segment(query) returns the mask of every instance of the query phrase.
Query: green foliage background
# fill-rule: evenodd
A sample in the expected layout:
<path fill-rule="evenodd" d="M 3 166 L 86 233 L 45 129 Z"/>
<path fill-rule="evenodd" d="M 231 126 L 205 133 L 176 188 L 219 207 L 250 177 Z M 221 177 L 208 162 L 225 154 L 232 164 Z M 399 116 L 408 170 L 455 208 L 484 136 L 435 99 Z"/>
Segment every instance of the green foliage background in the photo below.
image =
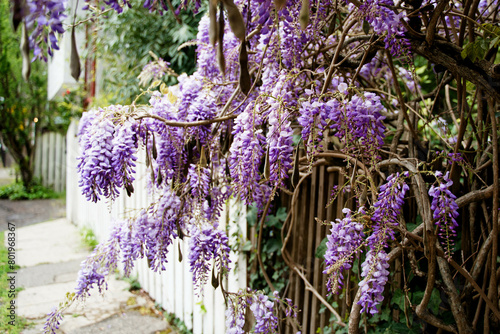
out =
<path fill-rule="evenodd" d="M 99 61 L 104 64 L 103 99 L 105 104 L 130 104 L 140 92 L 137 78 L 143 67 L 154 59 L 150 56 L 150 51 L 170 63 L 170 67 L 178 74 L 186 73 L 193 74 L 196 64 L 195 45 L 183 47 L 178 51 L 179 46 L 196 38 L 198 23 L 204 13 L 203 6 L 195 16 L 190 10 L 182 10 L 178 17 L 180 24 L 171 11 L 167 11 L 163 16 L 149 12 L 138 0 L 132 0 L 132 8 L 125 8 L 122 14 L 111 12 L 107 18 L 103 18 L 98 22 L 97 45 L 96 50 Z M 164 80 L 168 85 L 177 84 L 175 77 L 169 77 Z M 180 4 L 180 0 L 171 1 L 175 9 Z"/>

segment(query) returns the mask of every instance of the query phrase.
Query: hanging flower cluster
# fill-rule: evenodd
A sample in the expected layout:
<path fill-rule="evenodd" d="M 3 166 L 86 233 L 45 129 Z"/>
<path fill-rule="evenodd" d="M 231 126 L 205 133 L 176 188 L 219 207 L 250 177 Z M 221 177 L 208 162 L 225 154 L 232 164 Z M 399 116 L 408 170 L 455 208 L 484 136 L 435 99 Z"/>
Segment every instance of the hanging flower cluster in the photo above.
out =
<path fill-rule="evenodd" d="M 77 169 L 80 176 L 79 185 L 82 189 L 82 193 L 91 201 L 97 202 L 101 196 L 113 199 L 119 195 L 119 188 L 125 187 L 129 193 L 133 192 L 132 184 L 137 151 L 138 146 L 137 133 L 137 126 L 135 120 L 128 118 L 122 118 L 128 108 L 120 106 L 112 106 L 105 109 L 99 109 L 98 113 L 85 114 L 82 118 L 82 126 L 80 130 L 83 134 L 80 138 L 81 155 L 79 156 Z"/>
<path fill-rule="evenodd" d="M 407 172 L 402 175 L 398 173 L 389 176 L 386 183 L 380 187 L 377 201 L 373 205 L 373 211 L 370 224 L 372 230 L 365 239 L 364 226 L 363 222 L 369 217 L 362 207 L 354 218 L 349 209 L 344 209 L 345 218 L 332 224 L 331 233 L 328 237 L 327 248 L 325 255 L 325 263 L 326 267 L 324 272 L 328 275 L 327 287 L 330 292 L 337 293 L 343 279 L 342 271 L 350 269 L 355 256 L 366 246 L 369 250 L 363 263 L 361 276 L 363 280 L 358 284 L 361 290 L 361 296 L 358 303 L 362 306 L 361 312 L 368 312 L 372 314 L 378 313 L 377 306 L 383 301 L 383 291 L 388 279 L 389 271 L 388 257 L 385 249 L 388 245 L 388 241 L 394 239 L 395 235 L 394 227 L 398 224 L 397 218 L 401 211 L 405 195 L 409 187 L 402 179 L 409 176 Z"/>
<path fill-rule="evenodd" d="M 244 329 L 245 325 L 245 313 L 251 311 L 255 320 L 255 324 L 254 333 L 277 333 L 278 327 L 278 319 L 275 314 L 275 302 L 281 300 L 276 291 L 274 294 L 275 301 L 269 299 L 270 298 L 260 292 L 252 291 L 249 288 L 248 291 L 239 291 L 238 293 L 229 295 L 226 312 L 226 333 L 235 333 L 242 334 L 246 333 Z"/>
<path fill-rule="evenodd" d="M 363 224 L 353 220 L 350 209 L 344 209 L 343 211 L 346 217 L 341 220 L 337 218 L 337 222 L 333 223 L 328 236 L 327 246 L 327 250 L 324 257 L 326 266 L 323 272 L 328 275 L 327 288 L 332 293 L 338 293 L 339 287 L 343 285 L 343 278 L 342 271 L 350 269 L 355 256 L 359 252 L 364 244 Z"/>
<path fill-rule="evenodd" d="M 33 60 L 38 59 L 47 61 L 47 55 L 52 56 L 53 54 L 53 50 L 59 50 L 58 42 L 56 34 L 62 34 L 66 31 L 63 27 L 63 20 L 67 17 L 64 13 L 66 9 L 66 0 L 27 0 L 27 4 L 29 11 L 26 16 L 27 29 L 32 30 L 29 39 L 30 48 L 33 50 L 34 54 Z M 45 54 L 45 48 L 47 49 Z"/>
<path fill-rule="evenodd" d="M 453 182 L 449 177 L 449 172 L 443 175 L 441 171 L 436 171 L 435 174 L 438 184 L 432 186 L 429 190 L 429 194 L 432 198 L 431 209 L 433 212 L 433 218 L 437 226 L 439 239 L 443 244 L 447 256 L 450 257 L 453 251 L 454 239 L 457 234 L 457 230 L 458 226 L 457 219 L 459 215 L 458 206 L 455 201 L 456 197 L 449 189 Z"/>
<path fill-rule="evenodd" d="M 191 237 L 189 243 L 189 256 L 190 270 L 193 274 L 193 282 L 196 289 L 201 290 L 203 285 L 208 281 L 209 274 L 211 269 L 220 271 L 224 270 L 229 271 L 229 265 L 230 261 L 228 257 L 230 249 L 228 245 L 228 237 L 223 231 L 210 224 L 205 224 L 200 227 L 193 224 L 189 232 Z M 215 266 L 212 268 L 211 262 L 215 261 Z"/>

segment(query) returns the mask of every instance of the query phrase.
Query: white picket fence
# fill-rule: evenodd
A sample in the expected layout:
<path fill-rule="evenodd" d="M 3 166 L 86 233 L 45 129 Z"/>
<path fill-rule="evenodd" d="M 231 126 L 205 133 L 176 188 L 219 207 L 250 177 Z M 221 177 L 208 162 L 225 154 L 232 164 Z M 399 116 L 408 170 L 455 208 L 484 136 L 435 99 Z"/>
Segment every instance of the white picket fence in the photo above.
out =
<path fill-rule="evenodd" d="M 41 135 L 37 138 L 36 145 L 34 168 L 34 173 L 35 177 L 41 179 L 44 186 L 52 188 L 57 192 L 63 192 L 66 188 L 66 141 L 65 136 L 59 133 L 49 132 Z"/>
<path fill-rule="evenodd" d="M 225 304 L 220 288 L 215 290 L 209 282 L 204 288 L 204 294 L 202 298 L 196 296 L 193 291 L 192 277 L 187 260 L 188 256 L 187 237 L 182 241 L 176 240 L 171 247 L 165 272 L 155 273 L 149 269 L 147 263 L 144 259 L 136 263 L 134 274 L 143 288 L 169 313 L 173 313 L 192 329 L 194 334 L 220 334 L 225 332 Z M 78 177 L 76 171 L 77 157 L 79 153 L 78 141 L 76 137 L 77 125 L 74 121 L 68 130 L 67 139 L 67 218 L 80 227 L 91 227 L 99 241 L 105 240 L 114 221 L 131 217 L 148 204 L 146 167 L 140 156 L 137 165 L 137 176 L 134 184 L 135 192 L 130 198 L 123 194 L 112 204 L 104 202 L 96 203 L 88 202 L 81 194 L 78 185 Z M 226 290 L 235 292 L 246 287 L 246 257 L 242 254 L 231 254 L 232 270 L 224 286 Z M 246 240 L 246 212 L 241 205 L 235 202 L 227 203 L 220 226 L 226 226 L 229 219 L 238 223 L 239 231 L 242 235 L 242 240 Z M 179 246 L 181 250 L 184 260 L 179 263 Z M 233 268 L 238 262 L 237 271 Z"/>

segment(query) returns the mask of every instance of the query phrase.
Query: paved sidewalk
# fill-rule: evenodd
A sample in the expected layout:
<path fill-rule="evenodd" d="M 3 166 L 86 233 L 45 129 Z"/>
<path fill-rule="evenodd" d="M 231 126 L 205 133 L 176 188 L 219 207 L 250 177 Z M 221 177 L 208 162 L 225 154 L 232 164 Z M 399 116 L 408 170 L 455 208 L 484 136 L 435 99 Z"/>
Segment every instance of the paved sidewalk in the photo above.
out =
<path fill-rule="evenodd" d="M 66 293 L 74 291 L 77 275 L 81 262 L 90 252 L 83 247 L 77 228 L 63 219 L 33 225 L 16 229 L 16 262 L 21 266 L 16 275 L 16 286 L 25 288 L 17 295 L 17 314 L 27 318 L 35 323 L 34 327 L 23 331 L 24 334 L 40 333 L 47 313 L 54 307 L 64 300 Z M 152 302 L 146 298 L 129 292 L 130 284 L 111 276 L 108 289 L 103 298 L 96 290 L 84 305 L 74 305 L 66 311 L 59 332 L 69 334 L 102 333 L 139 334 L 157 333 L 162 330 L 166 333 L 172 332 L 165 320 L 148 314 L 144 315 L 137 310 L 150 310 Z"/>

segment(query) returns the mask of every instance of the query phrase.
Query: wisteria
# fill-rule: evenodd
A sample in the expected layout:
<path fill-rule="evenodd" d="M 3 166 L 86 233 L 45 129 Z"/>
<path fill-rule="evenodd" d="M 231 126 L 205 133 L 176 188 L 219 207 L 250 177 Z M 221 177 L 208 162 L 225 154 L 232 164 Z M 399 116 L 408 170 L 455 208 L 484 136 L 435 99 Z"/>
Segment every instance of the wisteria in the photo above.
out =
<path fill-rule="evenodd" d="M 198 291 L 202 293 L 203 286 L 208 280 L 209 274 L 211 269 L 219 271 L 229 271 L 229 262 L 228 254 L 230 250 L 228 243 L 228 238 L 225 232 L 209 224 L 206 224 L 200 227 L 193 225 L 189 232 L 191 236 L 189 243 L 189 250 L 190 248 L 189 259 L 190 269 L 193 274 L 193 282 Z M 216 263 L 212 267 L 212 262 Z"/>
<path fill-rule="evenodd" d="M 154 61 L 152 61 L 145 65 L 138 77 L 140 86 L 144 86 L 148 85 L 151 81 L 155 82 L 154 81 L 162 79 L 165 75 L 165 74 L 169 72 L 169 67 L 170 63 L 160 58 L 159 58 Z"/>
<path fill-rule="evenodd" d="M 362 305 L 362 312 L 366 311 L 372 314 L 378 313 L 377 307 L 383 299 L 383 291 L 389 275 L 387 254 L 385 250 L 390 240 L 394 240 L 395 236 L 395 228 L 398 224 L 398 216 L 401 212 L 404 201 L 405 194 L 409 190 L 409 186 L 404 182 L 404 178 L 410 175 L 406 172 L 403 176 L 398 173 L 390 175 L 387 179 L 387 182 L 380 187 L 377 202 L 373 203 L 374 211 L 371 218 L 373 230 L 366 240 L 369 250 L 362 265 L 363 270 L 361 274 L 363 279 L 359 284 L 361 291 L 361 296 L 358 304 Z"/>
<path fill-rule="evenodd" d="M 438 235 L 445 249 L 446 254 L 449 258 L 453 252 L 454 239 L 457 235 L 457 230 L 458 226 L 457 219 L 459 215 L 458 206 L 455 201 L 456 197 L 449 189 L 453 184 L 453 182 L 449 176 L 449 172 L 443 175 L 439 170 L 435 174 L 438 184 L 432 186 L 429 190 L 429 194 L 432 198 L 431 209 L 433 212 L 433 218 L 438 229 Z"/>
<path fill-rule="evenodd" d="M 47 62 L 47 54 L 52 57 L 54 50 L 59 50 L 58 39 L 58 34 L 64 34 L 63 21 L 66 17 L 65 13 L 67 1 L 63 0 L 46 1 L 42 0 L 28 0 L 27 5 L 29 8 L 29 12 L 26 16 L 27 29 L 32 30 L 29 37 L 29 43 L 34 55 L 34 59 L 41 59 Z"/>
<path fill-rule="evenodd" d="M 80 174 L 79 184 L 82 189 L 82 193 L 90 200 L 97 202 L 102 196 L 114 199 L 119 195 L 119 188 L 125 187 L 130 195 L 133 191 L 133 177 L 138 144 L 135 125 L 133 120 L 121 121 L 121 116 L 125 112 L 125 108 L 121 106 L 113 106 L 106 109 L 100 109 L 99 114 L 93 113 L 88 113 L 89 120 L 83 119 L 81 131 L 87 129 L 91 130 L 80 137 L 81 153 L 79 157 L 78 170 Z"/>
<path fill-rule="evenodd" d="M 278 320 L 275 315 L 274 308 L 274 304 L 266 295 L 260 294 L 255 294 L 252 300 L 252 304 L 250 305 L 250 309 L 255 317 L 256 321 L 254 333 L 276 333 L 277 331 Z"/>
<path fill-rule="evenodd" d="M 467 326 L 444 323 L 439 317 L 452 314 L 455 320 L 476 319 L 470 327 L 494 328 L 491 312 L 496 313 L 495 265 L 481 269 L 499 255 L 488 236 L 497 230 L 493 220 L 498 218 L 498 196 L 492 184 L 498 186 L 498 141 L 495 133 L 498 69 L 493 60 L 498 59 L 497 2 L 482 0 L 466 6 L 461 2 L 371 0 L 321 1 L 219 0 L 207 2 L 209 13 L 200 20 L 196 39 L 186 44 L 196 46 L 197 67 L 186 73 L 174 73 L 167 58 L 156 57 L 142 69 L 137 82 L 144 89 L 132 105 L 97 107 L 85 113 L 80 122 L 78 168 L 80 192 L 91 202 L 107 200 L 110 205 L 122 195 L 134 196 L 137 172 L 144 163 L 149 203 L 128 215 L 82 265 L 74 298 L 86 298 L 95 286 L 101 293 L 106 287 L 106 276 L 118 267 L 130 276 L 136 260 L 144 259 L 153 271 L 165 271 L 175 243 L 189 266 L 196 295 L 201 298 L 210 276 L 225 298 L 226 333 L 275 333 L 281 330 L 283 314 L 289 321 L 303 306 L 324 304 L 339 327 L 359 327 L 360 313 L 366 313 L 365 332 L 386 319 L 371 317 L 383 309 L 402 307 L 395 299 L 384 303 L 384 295 L 402 292 L 413 307 L 394 311 L 391 318 L 414 311 L 412 326 L 435 326 L 429 331 L 471 332 Z M 26 16 L 35 58 L 45 58 L 58 48 L 56 35 L 63 33 L 64 1 L 47 2 L 27 1 L 31 12 Z M 265 284 L 266 291 L 252 285 L 237 292 L 226 290 L 230 252 L 245 249 L 254 263 L 249 284 Z M 234 222 L 224 219 L 229 198 L 257 208 L 247 231 L 229 232 Z M 187 9 L 206 10 L 201 1 L 146 0 L 141 6 L 159 14 Z M 472 290 L 469 275 L 489 290 L 486 297 L 479 293 L 482 305 L 470 297 L 477 311 L 469 311 L 453 283 L 464 285 L 465 295 Z M 445 252 L 429 253 L 429 211 Z M 124 0 L 104 0 L 105 7 L 91 10 L 102 14 L 108 7 L 119 13 L 134 3 Z M 471 220 L 462 237 L 458 234 L 459 202 Z M 62 315 L 54 310 L 47 321 L 46 332 L 55 331 Z M 309 295 L 296 308 L 288 297 L 304 288 Z M 459 237 L 469 243 L 461 258 L 452 252 Z M 265 219 L 282 205 L 289 210 L 282 220 Z M 302 245 L 324 261 L 311 261 L 298 251 Z M 280 284 L 273 298 L 273 280 L 285 278 L 294 284 Z M 393 268 L 398 269 L 393 290 L 386 288 Z M 449 268 L 432 264 L 435 256 L 448 259 Z M 314 323 L 296 331 L 325 330 Z M 165 75 L 178 82 L 173 87 L 162 84 Z M 326 274 L 326 289 L 317 286 L 323 278 L 315 272 Z M 329 298 L 343 304 L 339 314 Z M 416 285 L 431 276 L 432 284 Z M 477 316 L 485 306 L 489 316 Z M 306 247 L 303 238 L 314 238 Z M 271 264 L 278 257 L 283 266 Z M 312 311 L 302 310 L 305 320 Z M 429 313 L 430 304 L 440 307 Z M 467 93 L 473 87 L 475 95 Z"/>
<path fill-rule="evenodd" d="M 243 329 L 245 325 L 245 314 L 247 307 L 247 303 L 249 303 L 247 296 L 241 296 L 238 295 L 234 296 L 229 296 L 227 308 L 225 314 L 226 319 L 225 323 L 227 329 L 226 334 L 244 334 L 245 332 Z"/>
<path fill-rule="evenodd" d="M 325 255 L 325 270 L 322 272 L 328 275 L 327 288 L 332 293 L 338 293 L 340 288 L 343 284 L 343 276 L 342 272 L 351 268 L 355 256 L 360 252 L 364 242 L 363 224 L 354 220 L 349 209 L 343 209 L 346 217 L 333 223 L 328 236 L 328 241 L 326 245 L 327 249 Z"/>
<path fill-rule="evenodd" d="M 388 280 L 389 272 L 388 256 L 384 250 L 371 250 L 367 254 L 366 258 L 362 265 L 362 271 L 361 276 L 365 278 L 358 284 L 361 291 L 361 296 L 358 304 L 362 305 L 361 312 L 368 312 L 372 315 L 378 313 L 379 309 L 376 308 L 382 302 L 384 298 L 383 294 L 385 286 Z"/>

